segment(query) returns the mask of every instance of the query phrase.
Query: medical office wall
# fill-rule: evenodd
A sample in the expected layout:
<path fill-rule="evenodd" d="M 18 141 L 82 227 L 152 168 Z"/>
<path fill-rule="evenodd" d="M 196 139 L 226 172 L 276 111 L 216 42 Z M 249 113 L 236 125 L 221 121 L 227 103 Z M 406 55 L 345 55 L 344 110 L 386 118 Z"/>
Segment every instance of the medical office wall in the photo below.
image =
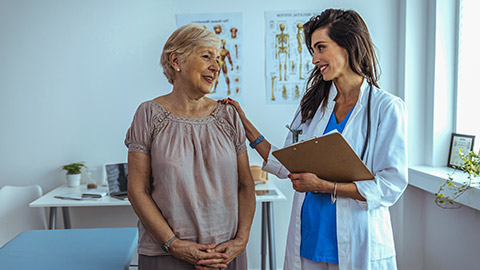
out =
<path fill-rule="evenodd" d="M 86 161 L 88 166 L 97 168 L 97 178 L 101 176 L 101 165 L 110 162 L 126 161 L 127 153 L 123 141 L 137 106 L 143 101 L 168 93 L 171 89 L 159 65 L 160 54 L 166 40 L 176 27 L 176 14 L 195 13 L 242 13 L 243 35 L 243 82 L 244 100 L 242 105 L 250 119 L 272 143 L 280 147 L 287 133 L 286 124 L 290 123 L 298 104 L 268 104 L 266 99 L 265 46 L 266 12 L 320 10 L 331 7 L 353 9 L 359 12 L 366 21 L 377 49 L 382 72 L 380 84 L 384 90 L 397 94 L 398 89 L 399 21 L 398 7 L 400 1 L 371 0 L 367 1 L 349 0 L 306 0 L 290 1 L 268 0 L 223 1 L 149 0 L 139 1 L 117 0 L 87 0 L 83 1 L 65 0 L 0 0 L 0 173 L 0 186 L 38 184 L 47 192 L 65 182 L 65 174 L 59 171 L 60 166 L 71 162 Z M 71 209 L 72 224 L 76 227 L 135 226 L 136 218 L 130 209 L 97 208 L 99 209 Z M 290 213 L 292 192 L 290 182 L 272 178 L 289 199 L 275 205 L 275 220 L 278 266 L 282 266 L 287 226 Z M 260 264 L 260 222 L 256 215 L 248 251 L 250 269 L 258 269 Z M 249 149 L 251 163 L 259 165 L 262 159 Z M 110 217 L 113 210 L 115 218 Z"/>

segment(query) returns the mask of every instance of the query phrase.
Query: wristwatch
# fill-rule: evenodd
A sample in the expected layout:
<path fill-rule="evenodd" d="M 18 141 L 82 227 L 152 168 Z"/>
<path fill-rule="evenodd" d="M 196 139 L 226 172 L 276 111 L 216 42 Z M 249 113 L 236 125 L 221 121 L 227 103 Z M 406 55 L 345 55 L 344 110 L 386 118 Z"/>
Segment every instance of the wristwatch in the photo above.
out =
<path fill-rule="evenodd" d="M 161 246 L 162 250 L 168 254 L 169 254 L 169 247 L 172 242 L 176 239 L 178 238 L 175 236 L 173 236 L 173 237 Z"/>

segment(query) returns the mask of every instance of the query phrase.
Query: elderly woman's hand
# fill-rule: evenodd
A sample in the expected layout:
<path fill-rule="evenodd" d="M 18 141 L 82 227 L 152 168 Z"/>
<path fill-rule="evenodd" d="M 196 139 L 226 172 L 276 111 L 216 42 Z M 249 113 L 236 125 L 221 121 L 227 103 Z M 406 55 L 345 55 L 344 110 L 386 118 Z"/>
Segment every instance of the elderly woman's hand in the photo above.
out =
<path fill-rule="evenodd" d="M 231 240 L 222 243 L 215 248 L 212 252 L 218 252 L 223 253 L 223 254 L 228 256 L 228 259 L 225 260 L 225 264 L 228 264 L 245 250 L 247 242 L 238 238 Z M 203 264 L 205 260 L 201 260 L 196 264 Z"/>
<path fill-rule="evenodd" d="M 214 244 L 200 244 L 184 240 L 176 239 L 170 245 L 170 254 L 175 257 L 196 266 L 196 269 L 207 269 L 209 270 L 214 269 L 227 268 L 225 261 L 229 259 L 228 255 L 214 250 L 216 245 Z M 197 268 L 197 261 L 201 261 L 205 263 L 203 263 Z"/>

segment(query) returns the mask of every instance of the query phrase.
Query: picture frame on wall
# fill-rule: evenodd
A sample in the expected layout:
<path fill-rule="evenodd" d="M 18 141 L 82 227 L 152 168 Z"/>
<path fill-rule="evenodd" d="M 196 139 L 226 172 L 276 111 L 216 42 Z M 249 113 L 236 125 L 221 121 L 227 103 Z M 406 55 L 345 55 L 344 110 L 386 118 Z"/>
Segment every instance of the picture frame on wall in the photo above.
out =
<path fill-rule="evenodd" d="M 452 133 L 451 141 L 450 146 L 447 167 L 458 168 L 463 165 L 463 161 L 459 154 L 459 150 L 462 149 L 463 153 L 468 154 L 469 151 L 473 150 L 475 137 L 474 135 L 468 135 L 464 134 Z"/>

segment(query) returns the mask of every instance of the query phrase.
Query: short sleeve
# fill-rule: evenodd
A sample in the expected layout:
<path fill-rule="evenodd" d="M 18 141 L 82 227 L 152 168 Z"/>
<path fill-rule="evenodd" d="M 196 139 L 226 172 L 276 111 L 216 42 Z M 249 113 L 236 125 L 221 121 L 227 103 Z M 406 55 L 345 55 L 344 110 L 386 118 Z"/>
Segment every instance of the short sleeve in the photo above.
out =
<path fill-rule="evenodd" d="M 143 153 L 148 155 L 150 154 L 151 140 L 152 134 L 151 130 L 152 118 L 152 112 L 147 102 L 143 102 L 138 108 L 135 114 L 131 125 L 126 134 L 125 144 L 129 152 L 136 152 Z"/>
<path fill-rule="evenodd" d="M 247 150 L 246 145 L 246 135 L 244 127 L 239 115 L 237 111 L 233 109 L 233 118 L 234 124 L 233 122 L 236 132 L 235 140 L 234 142 L 237 155 L 241 154 Z"/>
<path fill-rule="evenodd" d="M 242 123 L 239 115 L 235 108 L 231 105 L 227 105 L 219 103 L 218 106 L 224 106 L 224 108 L 220 108 L 221 113 L 219 114 L 224 115 L 219 118 L 225 118 L 226 122 L 228 122 L 228 128 L 226 126 L 224 127 L 228 129 L 233 129 L 233 133 L 232 131 L 231 134 L 236 152 L 237 156 L 241 154 L 247 150 L 246 145 L 246 135 L 245 130 Z"/>

